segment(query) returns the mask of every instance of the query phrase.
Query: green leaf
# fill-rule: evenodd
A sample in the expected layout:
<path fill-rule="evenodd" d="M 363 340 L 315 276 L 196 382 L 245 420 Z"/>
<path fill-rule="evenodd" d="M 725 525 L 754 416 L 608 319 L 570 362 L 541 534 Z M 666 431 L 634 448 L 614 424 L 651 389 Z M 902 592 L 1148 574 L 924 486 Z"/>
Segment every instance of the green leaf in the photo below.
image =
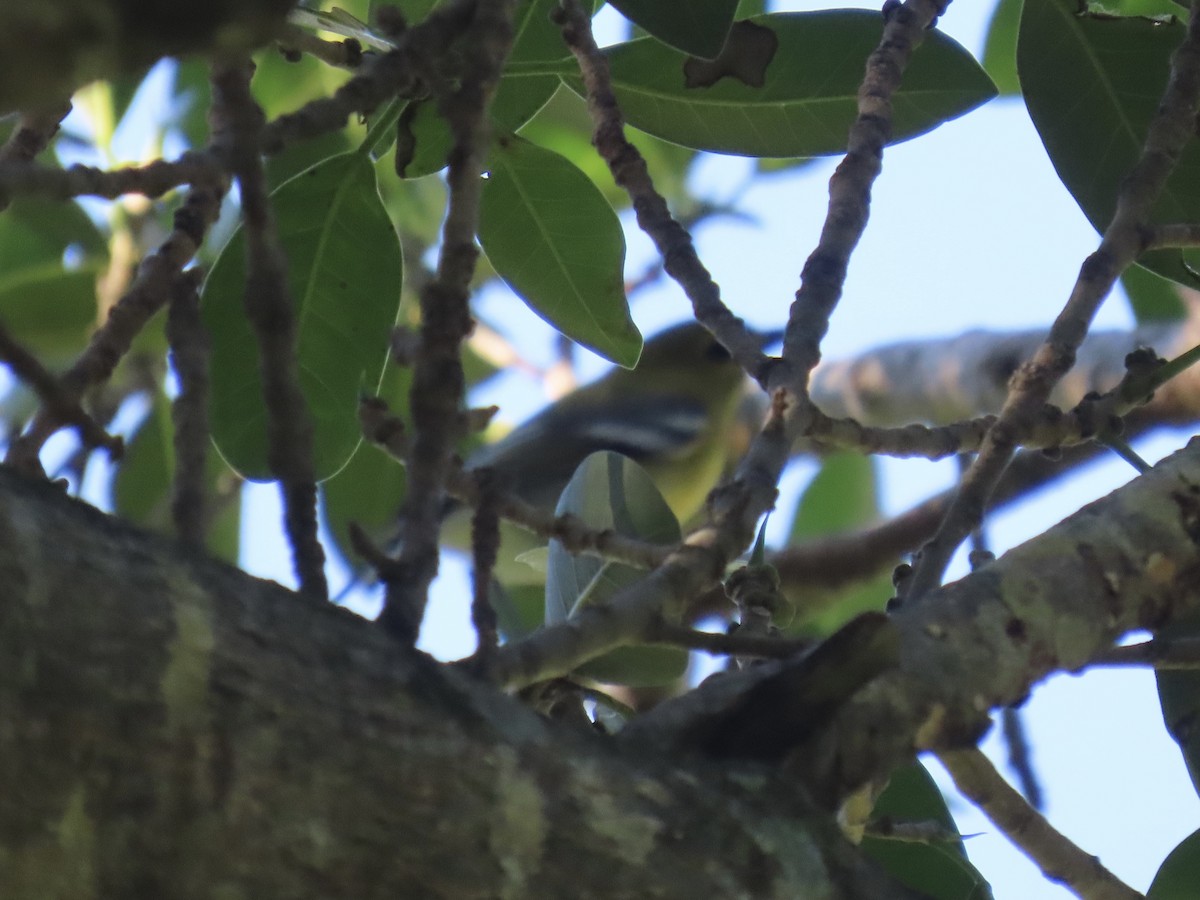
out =
<path fill-rule="evenodd" d="M 1174 848 L 1161 865 L 1146 895 L 1146 900 L 1194 900 L 1200 880 L 1200 829 L 1187 837 Z"/>
<path fill-rule="evenodd" d="M 564 156 L 593 182 L 612 206 L 617 209 L 627 208 L 630 202 L 627 192 L 616 184 L 607 165 L 596 152 L 591 141 L 592 124 L 585 100 L 563 85 L 531 121 L 521 129 L 521 136 L 542 147 Z M 677 215 L 686 214 L 687 205 L 696 203 L 686 188 L 690 164 L 697 156 L 694 150 L 660 140 L 632 127 L 626 127 L 626 135 L 643 156 L 657 188 L 664 196 Z"/>
<path fill-rule="evenodd" d="M 752 39 L 766 29 L 777 39 L 776 51 L 754 58 L 754 39 L 730 63 L 731 72 L 705 88 L 698 85 L 717 75 L 649 37 L 607 49 L 617 99 L 628 122 L 660 138 L 694 148 L 722 153 L 775 157 L 806 157 L 844 152 L 849 128 L 857 114 L 856 96 L 867 58 L 879 43 L 884 22 L 876 11 L 832 11 L 809 13 L 783 13 L 754 17 L 745 33 Z M 908 139 L 968 112 L 997 94 L 993 83 L 966 50 L 939 31 L 931 31 L 914 55 L 894 99 L 893 142 Z M 582 94 L 580 79 L 571 76 L 567 83 Z M 725 51 L 734 48 L 734 31 Z M 756 76 L 762 76 L 761 86 L 752 85 Z"/>
<path fill-rule="evenodd" d="M 1119 186 L 1139 157 L 1149 125 L 1167 81 L 1170 56 L 1186 31 L 1180 22 L 1165 23 L 1136 18 L 1077 16 L 1075 0 L 1025 0 L 1018 47 L 1018 69 L 1028 109 L 1057 173 L 1091 223 L 1101 232 L 1113 218 Z M 1152 222 L 1185 222 L 1200 219 L 1200 146 L 1190 142 L 1150 213 Z M 1160 275 L 1190 287 L 1197 285 L 1180 251 L 1161 251 L 1141 257 L 1140 263 Z"/>
<path fill-rule="evenodd" d="M 1151 17 L 1166 18 L 1178 16 L 1187 9 L 1171 0 L 1089 0 L 1087 8 L 1090 12 L 1112 16 L 1127 17 Z"/>
<path fill-rule="evenodd" d="M 609 0 L 612 6 L 658 40 L 678 50 L 693 56 L 711 59 L 717 56 L 723 47 L 738 6 L 738 0 L 691 0 L 685 3 L 667 3 L 660 0 Z"/>
<path fill-rule="evenodd" d="M 1193 671 L 1160 669 L 1155 672 L 1162 714 L 1167 731 L 1179 746 L 1194 787 L 1200 795 L 1200 673 Z M 1182 638 L 1195 638 L 1200 632 L 1200 616 L 1192 616 L 1187 620 L 1176 623 L 1158 633 L 1157 637 L 1165 641 Z"/>
<path fill-rule="evenodd" d="M 489 597 L 491 604 L 497 615 L 499 632 L 508 640 L 512 640 L 529 635 L 542 624 L 544 608 L 544 588 L 540 581 L 534 584 L 501 584 L 493 579 L 489 586 Z"/>
<path fill-rule="evenodd" d="M 368 21 L 373 21 L 374 12 L 380 7 L 385 6 L 399 7 L 404 13 L 410 25 L 422 21 L 437 4 L 438 0 L 374 0 L 370 3 L 371 15 L 361 17 Z"/>
<path fill-rule="evenodd" d="M 123 458 L 111 483 L 113 510 L 122 517 L 163 533 L 173 533 L 171 510 L 172 483 L 175 461 L 170 402 L 161 392 L 156 397 L 150 411 L 127 444 Z M 240 489 L 232 480 L 235 476 L 214 452 L 207 456 L 206 483 L 208 501 L 218 503 L 207 533 L 207 546 L 210 552 L 232 564 L 238 562 L 240 533 L 240 496 L 232 495 Z"/>
<path fill-rule="evenodd" d="M 0 324 L 51 367 L 63 366 L 84 348 L 97 321 L 96 280 L 106 267 L 107 247 L 104 236 L 77 203 L 51 203 L 18 199 L 0 217 Z M 63 260 L 70 255 L 70 266 Z"/>
<path fill-rule="evenodd" d="M 1140 266 L 1130 266 L 1121 274 L 1121 282 L 1136 318 L 1139 323 L 1154 321 L 1171 321 L 1183 319 L 1186 314 L 1186 309 L 1175 282 L 1163 278 Z"/>
<path fill-rule="evenodd" d="M 345 465 L 358 445 L 357 400 L 361 392 L 377 388 L 388 356 L 389 335 L 396 318 L 400 294 L 402 264 L 398 239 L 377 192 L 373 165 L 366 154 L 350 153 L 328 159 L 282 185 L 271 196 L 281 243 L 288 258 L 290 287 L 295 307 L 300 384 L 308 403 L 314 426 L 314 463 L 318 479 L 329 478 Z M 262 397 L 257 342 L 244 315 L 245 248 L 240 226 L 212 268 L 202 291 L 202 312 L 213 341 L 212 372 L 213 437 L 224 458 L 247 478 L 270 479 L 267 462 L 266 413 Z"/>
<path fill-rule="evenodd" d="M 560 331 L 618 365 L 633 367 L 640 353 L 642 340 L 630 316 L 624 290 L 624 236 L 616 213 L 586 176 L 562 157 L 510 134 L 496 139 L 489 158 L 490 173 L 483 190 L 479 230 L 480 244 L 497 273 L 534 311 Z"/>
<path fill-rule="evenodd" d="M 988 27 L 982 63 L 985 70 L 991 78 L 1002 96 L 1020 96 L 1021 86 L 1017 71 L 1017 40 L 1023 0 L 999 0 L 994 9 Z"/>
<path fill-rule="evenodd" d="M 610 450 L 591 454 L 580 464 L 561 496 L 555 511 L 557 515 L 572 514 L 593 529 L 610 529 L 625 536 L 658 543 L 679 542 L 681 535 L 679 524 L 649 476 L 635 462 Z M 550 625 L 564 620 L 587 604 L 604 604 L 623 588 L 645 576 L 645 572 L 628 565 L 604 561 L 595 557 L 570 555 L 558 541 L 550 541 L 545 598 L 545 622 Z M 688 653 L 679 648 L 649 644 L 619 648 L 582 666 L 576 674 L 603 682 L 645 686 L 668 683 L 681 676 L 687 667 Z"/>
<path fill-rule="evenodd" d="M 871 458 L 852 451 L 844 451 L 831 454 L 824 459 L 820 469 L 803 492 L 793 521 L 789 543 L 795 543 L 812 538 L 841 532 L 870 524 L 879 517 L 875 466 Z"/>
<path fill-rule="evenodd" d="M 993 895 L 987 882 L 967 859 L 961 840 L 927 844 L 866 836 L 862 842 L 863 851 L 878 862 L 898 881 L 937 900 L 987 900 Z M 872 819 L 886 817 L 901 823 L 935 823 L 948 834 L 958 834 L 957 827 L 938 788 L 923 766 L 915 762 L 894 772 L 873 811 Z"/>
<path fill-rule="evenodd" d="M 85 347 L 97 322 L 96 280 L 104 271 L 103 264 L 93 263 L 69 272 L 60 263 L 44 263 L 14 271 L 0 270 L 0 321 L 13 337 L 21 342 L 51 368 L 66 365 Z"/>
<path fill-rule="evenodd" d="M 508 64 L 541 61 L 549 61 L 570 57 L 571 53 L 563 40 L 560 27 L 551 20 L 551 14 L 559 5 L 559 0 L 519 0 L 514 19 L 514 39 Z"/>
<path fill-rule="evenodd" d="M 84 259 L 107 257 L 107 243 L 104 235 L 76 202 L 49 202 L 17 198 L 11 203 L 0 218 L 0 273 L 7 275 L 26 267 L 32 267 L 47 263 L 62 263 L 65 251 L 70 247 L 76 248 Z"/>
<path fill-rule="evenodd" d="M 823 461 L 821 468 L 802 493 L 792 525 L 789 543 L 797 543 L 866 526 L 879 519 L 877 476 L 872 458 L 850 451 L 829 454 Z M 798 610 L 789 628 L 788 632 L 818 637 L 830 634 L 862 612 L 882 609 L 892 593 L 890 573 L 863 573 L 868 576 L 833 593 L 819 585 L 785 585 L 787 595 Z"/>
<path fill-rule="evenodd" d="M 497 131 L 515 132 L 532 119 L 546 104 L 559 88 L 561 81 L 556 75 L 540 74 L 523 75 L 507 74 L 502 78 L 491 108 L 491 117 Z"/>

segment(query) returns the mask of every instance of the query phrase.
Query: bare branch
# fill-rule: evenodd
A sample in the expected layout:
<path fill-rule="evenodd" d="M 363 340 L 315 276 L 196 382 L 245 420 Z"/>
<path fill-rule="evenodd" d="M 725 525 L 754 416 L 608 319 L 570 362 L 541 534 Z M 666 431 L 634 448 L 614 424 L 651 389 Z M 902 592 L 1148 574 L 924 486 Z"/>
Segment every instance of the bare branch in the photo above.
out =
<path fill-rule="evenodd" d="M 416 640 L 427 601 L 428 588 L 438 569 L 438 537 L 453 442 L 460 436 L 458 413 L 463 404 L 465 382 L 460 355 L 462 343 L 471 330 L 470 285 L 479 251 L 475 242 L 482 189 L 481 175 L 490 137 L 487 111 L 512 43 L 515 0 L 479 0 L 465 38 L 467 62 L 457 91 L 438 100 L 454 138 L 447 175 L 450 192 L 437 274 L 421 291 L 421 331 L 413 371 L 410 406 L 414 428 L 409 453 L 409 487 L 400 516 L 400 554 L 394 576 L 387 583 L 385 605 L 378 622 L 390 633 L 408 643 Z"/>
<path fill-rule="evenodd" d="M 43 367 L 37 358 L 0 326 L 0 361 L 7 365 L 15 376 L 36 392 L 47 414 L 63 425 L 70 425 L 75 428 L 86 447 L 104 447 L 113 459 L 121 457 L 123 447 L 122 439 L 109 434 L 80 406 L 78 395 L 65 389 L 58 379 Z"/>
<path fill-rule="evenodd" d="M 1084 900 L 1144 900 L 1143 895 L 1124 884 L 1094 857 L 1084 851 L 1055 829 L 1002 778 L 988 759 L 977 749 L 938 753 L 938 758 L 953 778 L 957 789 L 975 804 L 1012 842 L 1034 861 L 1049 880 L 1063 885 Z"/>
<path fill-rule="evenodd" d="M 176 533 L 182 542 L 197 548 L 204 547 L 207 518 L 205 488 L 210 435 L 208 406 L 209 400 L 209 363 L 210 341 L 201 319 L 198 290 L 202 272 L 193 268 L 177 279 L 169 306 L 166 333 L 170 348 L 170 357 L 179 385 L 179 392 L 172 404 L 175 466 L 173 477 L 171 508 Z"/>
<path fill-rule="evenodd" d="M 847 154 L 830 180 L 828 211 L 817 247 L 805 262 L 784 339 L 783 360 L 794 369 L 793 379 L 806 378 L 820 360 L 820 345 L 842 291 L 850 257 L 867 225 L 872 184 L 881 172 L 883 149 L 891 135 L 892 117 L 891 97 L 900 85 L 902 75 L 913 52 L 922 41 L 927 27 L 949 5 L 931 0 L 910 0 L 889 13 L 881 42 L 867 60 L 865 76 L 858 93 L 858 115 L 850 131 Z"/>
<path fill-rule="evenodd" d="M 1008 398 L 935 537 L 924 548 L 908 590 L 916 596 L 934 587 L 940 580 L 953 551 L 980 518 L 988 496 L 1007 465 L 1017 444 L 1026 435 L 1056 383 L 1071 367 L 1096 311 L 1122 271 L 1142 253 L 1150 209 L 1195 130 L 1196 113 L 1200 106 L 1200 2 L 1193 2 L 1185 40 L 1172 56 L 1171 73 L 1161 104 L 1150 126 L 1141 157 L 1119 189 L 1116 211 L 1098 249 L 1084 262 L 1072 293 L 1035 356 L 1015 372 Z"/>
<path fill-rule="evenodd" d="M 763 379 L 767 360 L 762 351 L 760 339 L 748 331 L 743 321 L 732 313 L 721 299 L 719 288 L 697 255 L 689 230 L 672 216 L 665 200 L 655 187 L 641 153 L 625 138 L 623 119 L 612 88 L 607 61 L 597 46 L 591 30 L 590 17 L 578 0 L 566 0 L 554 13 L 561 27 L 564 40 L 578 62 L 585 86 L 589 111 L 593 121 L 593 144 L 610 169 L 616 183 L 628 193 L 640 228 L 653 240 L 663 261 L 665 271 L 681 286 L 691 302 L 697 319 L 714 335 L 751 377 Z"/>
<path fill-rule="evenodd" d="M 324 572 L 325 555 L 318 536 L 316 483 L 313 456 L 313 427 L 307 401 L 300 387 L 296 354 L 297 330 L 293 299 L 288 284 L 288 267 L 268 201 L 266 180 L 258 150 L 265 116 L 250 92 L 250 60 L 236 60 L 214 67 L 212 75 L 214 149 L 225 158 L 238 181 L 242 204 L 247 265 L 244 306 L 258 344 L 260 376 L 267 419 L 267 453 L 269 470 L 279 480 L 294 567 L 301 592 L 327 599 L 328 588 Z"/>
<path fill-rule="evenodd" d="M 195 185 L 174 217 L 174 230 L 157 250 L 143 261 L 133 284 L 112 309 L 106 322 L 94 333 L 88 346 L 62 378 L 63 391 L 77 399 L 89 388 L 107 380 L 149 319 L 168 302 L 172 288 L 184 267 L 197 252 L 208 228 L 217 217 L 227 185 L 219 179 Z M 25 433 L 11 443 L 6 460 L 28 472 L 40 471 L 38 456 L 44 443 L 63 424 L 51 410 L 42 409 Z"/>

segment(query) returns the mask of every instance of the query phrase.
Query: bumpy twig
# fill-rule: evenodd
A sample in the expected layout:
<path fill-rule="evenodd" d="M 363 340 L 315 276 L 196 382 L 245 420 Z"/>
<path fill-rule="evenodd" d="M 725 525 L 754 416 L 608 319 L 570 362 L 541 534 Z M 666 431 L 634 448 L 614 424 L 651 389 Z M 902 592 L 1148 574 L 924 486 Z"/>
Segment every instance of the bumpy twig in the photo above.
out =
<path fill-rule="evenodd" d="M 760 339 L 748 331 L 741 319 L 735 316 L 721 300 L 719 288 L 697 255 L 689 230 L 672 217 L 665 200 L 655 188 L 641 153 L 625 138 L 623 119 L 611 86 L 607 61 L 599 49 L 592 34 L 589 15 L 578 0 L 566 0 L 553 14 L 562 31 L 565 42 L 575 56 L 585 85 L 588 107 L 594 122 L 593 145 L 609 167 L 616 182 L 630 197 L 639 227 L 653 240 L 668 274 L 681 286 L 691 302 L 697 319 L 715 335 L 747 373 L 759 380 L 763 377 L 767 360 L 762 352 Z"/>
<path fill-rule="evenodd" d="M 66 390 L 57 378 L 44 368 L 37 358 L 0 326 L 0 361 L 7 365 L 15 376 L 35 391 L 48 414 L 61 424 L 74 426 L 86 447 L 104 447 L 114 459 L 120 457 L 123 447 L 121 438 L 108 434 L 80 405 L 78 395 Z"/>
<path fill-rule="evenodd" d="M 143 261 L 133 284 L 112 309 L 107 320 L 93 335 L 89 344 L 61 380 L 65 393 L 77 399 L 87 389 L 108 379 L 121 359 L 129 350 L 135 337 L 150 319 L 169 299 L 172 287 L 184 267 L 196 254 L 209 226 L 216 220 L 227 185 L 218 179 L 195 185 L 182 206 L 175 214 L 173 231 L 157 250 Z M 44 443 L 63 424 L 51 410 L 42 409 L 26 432 L 10 445 L 6 461 L 30 472 L 39 470 L 38 455 Z"/>
<path fill-rule="evenodd" d="M 144 165 L 122 167 L 110 171 L 82 165 L 74 165 L 66 169 L 47 167 L 28 162 L 0 163 L 0 192 L 12 196 L 33 196 L 64 201 L 79 196 L 94 196 L 111 199 L 127 194 L 138 194 L 155 198 L 183 185 L 210 183 L 219 178 L 219 166 L 205 151 L 188 151 L 174 161 L 158 160 Z"/>
<path fill-rule="evenodd" d="M 0 166 L 11 163 L 26 163 L 31 161 L 46 148 L 57 133 L 61 122 L 72 109 L 69 100 L 60 104 L 44 110 L 26 112 L 22 114 L 16 126 L 6 142 L 0 148 Z M 10 198 L 0 191 L 0 212 L 9 205 Z"/>
<path fill-rule="evenodd" d="M 201 549 L 204 545 L 207 519 L 205 490 L 207 454 L 210 437 L 208 405 L 209 399 L 209 338 L 201 319 L 198 290 L 201 274 L 200 269 L 193 269 L 177 278 L 168 310 L 166 334 L 170 347 L 170 356 L 180 390 L 172 404 L 175 465 L 172 488 L 171 511 L 176 534 L 183 543 Z"/>
<path fill-rule="evenodd" d="M 868 220 L 871 189 L 882 168 L 883 149 L 891 135 L 891 97 L 900 85 L 901 76 L 913 52 L 922 41 L 927 27 L 949 5 L 935 0 L 911 0 L 889 13 L 882 41 L 867 61 L 866 73 L 858 93 L 858 115 L 850 131 L 847 153 L 830 180 L 828 212 L 817 247 L 805 262 L 784 339 L 783 358 L 796 373 L 791 377 L 805 379 L 820 360 L 820 344 L 828 328 L 829 320 L 842 292 L 851 255 L 865 229 Z"/>
<path fill-rule="evenodd" d="M 437 275 L 420 293 L 421 319 L 420 339 L 414 362 L 410 406 L 414 428 L 409 456 L 409 488 L 400 517 L 401 548 L 397 567 L 389 578 L 380 624 L 401 641 L 415 642 L 427 602 L 428 588 L 438 569 L 438 533 L 443 510 L 444 488 L 451 466 L 451 447 L 459 435 L 458 418 L 465 387 L 459 348 L 472 327 L 469 306 L 470 285 L 479 251 L 475 243 L 482 187 L 481 174 L 490 136 L 486 113 L 513 40 L 514 0 L 479 0 L 465 38 L 467 61 L 458 90 L 440 99 L 440 108 L 455 138 L 447 175 L 450 193 Z"/>
<path fill-rule="evenodd" d="M 258 148 L 265 117 L 250 92 L 249 81 L 252 66 L 248 60 L 239 60 L 214 67 L 212 116 L 215 150 L 225 158 L 240 187 L 245 236 L 247 269 L 244 306 L 259 347 L 259 368 L 267 417 L 268 466 L 279 482 L 285 509 L 285 523 L 301 592 L 327 598 L 328 588 L 324 572 L 324 552 L 318 537 L 316 481 L 313 458 L 313 426 L 306 399 L 300 387 L 296 354 L 297 330 L 293 299 L 289 291 L 287 260 L 279 243 Z"/>
<path fill-rule="evenodd" d="M 1085 260 L 1068 301 L 1033 358 L 1016 371 L 1008 398 L 936 535 L 925 547 L 908 590 L 916 596 L 937 585 L 953 552 L 981 516 L 986 499 L 1056 383 L 1070 369 L 1097 309 L 1119 276 L 1145 249 L 1145 227 L 1152 206 L 1194 132 L 1197 111 L 1200 107 L 1200 3 L 1193 2 L 1186 37 L 1172 57 L 1171 73 L 1162 101 L 1151 124 L 1140 159 L 1119 188 L 1116 211 L 1098 249 Z"/>

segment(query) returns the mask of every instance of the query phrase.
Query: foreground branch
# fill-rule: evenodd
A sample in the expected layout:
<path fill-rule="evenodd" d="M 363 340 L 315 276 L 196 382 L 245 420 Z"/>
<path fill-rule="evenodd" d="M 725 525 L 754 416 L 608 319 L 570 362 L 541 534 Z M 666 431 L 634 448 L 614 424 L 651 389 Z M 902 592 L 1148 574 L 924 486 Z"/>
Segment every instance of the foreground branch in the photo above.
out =
<path fill-rule="evenodd" d="M 214 896 L 325 898 L 635 897 L 682 898 L 735 896 L 916 899 L 878 874 L 795 786 L 777 773 L 693 763 L 683 766 L 623 756 L 593 733 L 552 727 L 513 700 L 397 645 L 362 618 L 194 555 L 97 512 L 49 487 L 0 470 L 0 563 L 8 585 L 0 617 L 0 705 L 7 725 L 0 733 L 0 896 L 10 900 L 152 896 L 166 900 L 207 900 Z"/>

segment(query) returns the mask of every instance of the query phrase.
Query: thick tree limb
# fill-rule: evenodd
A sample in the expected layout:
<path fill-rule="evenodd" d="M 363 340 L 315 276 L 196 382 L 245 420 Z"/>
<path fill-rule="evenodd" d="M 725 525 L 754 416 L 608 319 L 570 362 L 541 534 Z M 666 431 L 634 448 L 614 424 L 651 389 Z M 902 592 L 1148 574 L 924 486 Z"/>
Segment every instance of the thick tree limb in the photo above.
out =
<path fill-rule="evenodd" d="M 511 699 L 398 646 L 364 619 L 184 551 L 6 470 L 0 472 L 0 569 L 6 587 L 0 622 L 0 895 L 9 900 L 151 896 L 165 900 L 235 896 L 306 898 L 661 897 L 913 898 L 881 877 L 788 780 L 767 770 L 696 762 L 685 767 L 622 755 L 598 735 L 552 727 Z"/>
<path fill-rule="evenodd" d="M 0 5 L 0 113 L 15 108 L 34 108 L 57 102 L 90 80 L 139 72 L 163 56 L 207 51 L 244 52 L 263 44 L 282 27 L 284 17 L 296 0 L 212 0 L 200 3 L 181 3 L 176 0 L 5 0 Z"/>

